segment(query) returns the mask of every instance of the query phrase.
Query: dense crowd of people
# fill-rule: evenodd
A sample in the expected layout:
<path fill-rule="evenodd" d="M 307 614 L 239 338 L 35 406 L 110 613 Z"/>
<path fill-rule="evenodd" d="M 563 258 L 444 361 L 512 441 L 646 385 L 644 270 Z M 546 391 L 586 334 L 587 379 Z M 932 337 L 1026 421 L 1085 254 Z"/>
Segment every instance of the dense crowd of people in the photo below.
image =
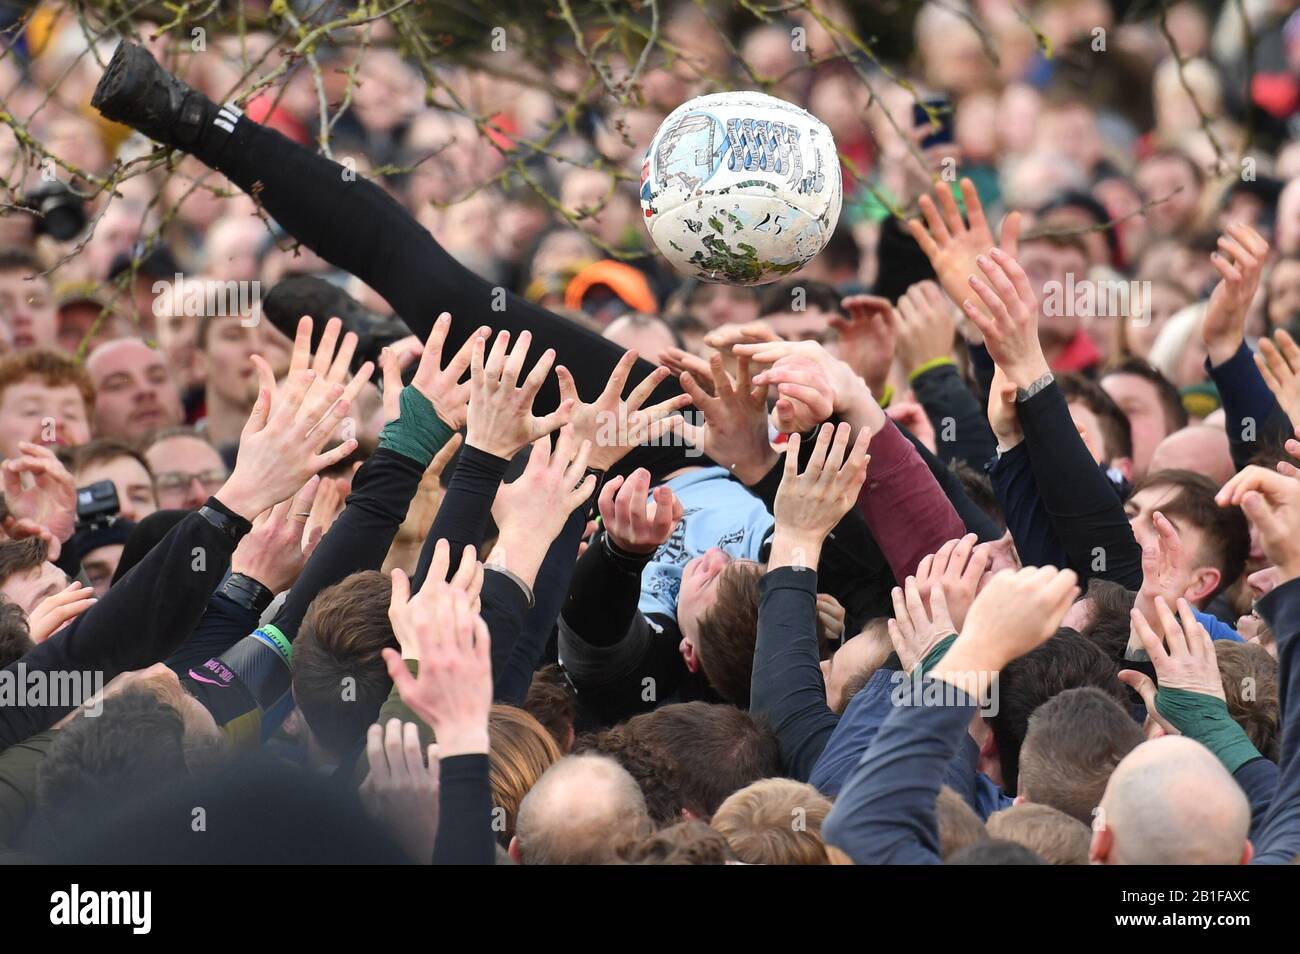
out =
<path fill-rule="evenodd" d="M 268 34 L 210 38 L 202 51 L 115 35 L 93 40 L 61 6 L 36 5 L 0 62 L 0 97 L 22 126 L 0 126 L 0 168 L 16 200 L 38 188 L 46 154 L 78 189 L 167 147 L 173 157 L 94 195 L 74 236 L 56 232 L 54 205 L 15 201 L 0 218 L 0 848 L 26 860 L 478 864 L 1288 864 L 1300 848 L 1300 428 L 1300 151 L 1289 135 L 1300 109 L 1300 15 L 1292 2 L 1246 3 L 1254 29 L 1181 1 L 1157 23 L 1124 21 L 1106 0 L 922 5 L 911 59 L 889 74 L 836 39 L 848 7 L 826 2 L 728 34 L 694 3 L 664 13 L 673 56 L 649 56 L 628 106 L 592 99 L 544 136 L 582 80 L 579 57 L 543 76 L 505 50 L 506 71 L 446 65 L 435 97 L 377 20 L 361 46 L 319 45 L 319 72 L 283 58 Z M 636 197 L 644 148 L 665 115 L 694 94 L 761 83 L 829 124 L 844 162 L 845 211 L 825 250 L 800 272 L 767 287 L 742 287 L 673 274 L 651 250 Z M 284 81 L 235 103 L 241 67 L 263 55 Z M 212 286 L 258 288 L 255 309 L 213 312 Z M 913 109 L 917 90 L 941 105 L 951 142 Z M 317 92 L 340 111 L 324 131 Z"/>

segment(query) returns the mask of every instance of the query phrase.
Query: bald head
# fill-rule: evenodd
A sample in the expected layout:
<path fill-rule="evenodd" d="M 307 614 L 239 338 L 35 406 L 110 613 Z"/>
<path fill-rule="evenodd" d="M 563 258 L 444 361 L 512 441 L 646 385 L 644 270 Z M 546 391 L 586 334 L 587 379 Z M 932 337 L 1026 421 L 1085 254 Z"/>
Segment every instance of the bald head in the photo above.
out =
<path fill-rule="evenodd" d="M 1240 864 L 1248 862 L 1252 851 L 1247 838 L 1250 824 L 1250 809 L 1246 796 L 1219 760 L 1204 746 L 1183 736 L 1166 736 L 1141 744 L 1123 759 L 1112 774 L 1104 794 L 1093 837 L 1091 860 L 1111 864 Z"/>
<path fill-rule="evenodd" d="M 613 860 L 615 851 L 625 842 L 646 835 L 652 828 L 642 791 L 630 774 L 614 759 L 598 755 L 579 755 L 565 757 L 548 768 L 522 801 L 517 816 L 515 841 L 511 847 L 512 856 L 526 864 L 598 864 Z"/>
<path fill-rule="evenodd" d="M 138 338 L 122 338 L 103 343 L 94 349 L 84 364 L 95 388 L 96 399 L 93 412 L 96 435 L 134 443 L 156 429 L 178 425 L 184 419 L 181 399 L 163 355 Z"/>
<path fill-rule="evenodd" d="M 1148 472 L 1169 469 L 1180 469 L 1189 470 L 1209 476 L 1220 487 L 1237 472 L 1232 460 L 1228 437 L 1224 428 L 1204 425 L 1195 425 L 1173 432 L 1163 439 L 1153 453 Z"/>

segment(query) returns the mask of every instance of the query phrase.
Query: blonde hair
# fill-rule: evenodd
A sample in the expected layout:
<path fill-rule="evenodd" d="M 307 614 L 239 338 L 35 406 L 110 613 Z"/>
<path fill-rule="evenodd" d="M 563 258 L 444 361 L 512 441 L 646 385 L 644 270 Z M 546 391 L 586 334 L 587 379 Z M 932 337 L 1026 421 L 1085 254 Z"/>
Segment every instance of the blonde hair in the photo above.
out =
<path fill-rule="evenodd" d="M 820 835 L 821 827 L 832 806 L 831 802 L 810 784 L 783 778 L 770 778 L 757 781 L 732 794 L 719 807 L 712 820 L 712 827 L 723 835 L 738 859 L 749 864 L 822 865 L 833 863 Z"/>
<path fill-rule="evenodd" d="M 1165 322 L 1152 345 L 1148 360 L 1166 379 L 1178 385 L 1180 360 L 1193 335 L 1199 334 L 1208 306 L 1208 302 L 1197 302 L 1178 311 Z"/>
<path fill-rule="evenodd" d="M 494 807 L 504 818 L 504 827 L 497 832 L 498 841 L 505 847 L 514 835 L 519 806 L 528 792 L 546 770 L 562 757 L 558 745 L 538 720 L 524 710 L 506 705 L 492 705 L 489 716 L 489 779 Z"/>

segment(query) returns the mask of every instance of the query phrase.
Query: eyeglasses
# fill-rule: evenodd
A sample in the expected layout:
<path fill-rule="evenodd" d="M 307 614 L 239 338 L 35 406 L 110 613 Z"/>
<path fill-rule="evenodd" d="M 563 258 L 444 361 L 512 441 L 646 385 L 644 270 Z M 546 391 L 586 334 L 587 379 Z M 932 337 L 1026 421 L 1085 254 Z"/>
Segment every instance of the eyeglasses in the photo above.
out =
<path fill-rule="evenodd" d="M 159 496 L 182 497 L 196 480 L 210 496 L 220 489 L 227 479 L 228 473 L 223 469 L 212 469 L 198 473 L 170 472 L 155 475 L 155 486 Z"/>

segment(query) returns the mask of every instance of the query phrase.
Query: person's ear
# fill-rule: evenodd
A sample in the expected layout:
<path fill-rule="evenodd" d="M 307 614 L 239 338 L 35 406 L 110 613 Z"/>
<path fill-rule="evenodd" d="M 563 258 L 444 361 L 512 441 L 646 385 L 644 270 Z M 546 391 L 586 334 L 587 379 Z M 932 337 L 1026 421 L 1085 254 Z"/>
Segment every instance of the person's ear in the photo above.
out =
<path fill-rule="evenodd" d="M 683 636 L 679 646 L 679 650 L 683 658 L 689 672 L 696 673 L 701 669 L 695 647 L 688 637 Z"/>
<path fill-rule="evenodd" d="M 1089 852 L 1089 861 L 1093 864 L 1109 864 L 1113 843 L 1112 835 L 1104 825 L 1094 826 Z"/>
<path fill-rule="evenodd" d="M 1240 863 L 1242 865 L 1249 865 L 1254 856 L 1254 848 L 1252 842 L 1248 839 L 1247 839 L 1244 846 Z"/>
<path fill-rule="evenodd" d="M 1132 482 L 1134 473 L 1134 464 L 1131 457 L 1115 457 L 1110 462 L 1111 468 L 1120 472 L 1126 481 Z"/>
<path fill-rule="evenodd" d="M 979 744 L 980 748 L 978 762 L 978 770 L 1001 788 L 1003 782 L 1003 772 L 996 740 L 994 733 L 990 730 Z"/>
<path fill-rule="evenodd" d="M 697 816 L 688 808 L 684 806 L 680 810 L 680 814 L 683 820 L 688 821 L 697 819 Z"/>
<path fill-rule="evenodd" d="M 1023 786 L 1014 798 L 1013 801 L 1013 806 L 1017 806 L 1029 802 L 1026 796 L 1023 792 Z"/>
<path fill-rule="evenodd" d="M 517 836 L 512 836 L 507 849 L 508 856 L 517 864 L 524 864 L 518 841 Z"/>
<path fill-rule="evenodd" d="M 565 741 L 561 748 L 562 754 L 569 754 L 573 747 L 575 740 L 575 727 L 570 723 L 566 728 L 565 735 Z"/>
<path fill-rule="evenodd" d="M 1199 608 L 1200 604 L 1219 588 L 1222 580 L 1222 573 L 1218 568 L 1207 566 L 1198 567 L 1193 573 L 1191 579 L 1183 595 L 1193 607 Z"/>

